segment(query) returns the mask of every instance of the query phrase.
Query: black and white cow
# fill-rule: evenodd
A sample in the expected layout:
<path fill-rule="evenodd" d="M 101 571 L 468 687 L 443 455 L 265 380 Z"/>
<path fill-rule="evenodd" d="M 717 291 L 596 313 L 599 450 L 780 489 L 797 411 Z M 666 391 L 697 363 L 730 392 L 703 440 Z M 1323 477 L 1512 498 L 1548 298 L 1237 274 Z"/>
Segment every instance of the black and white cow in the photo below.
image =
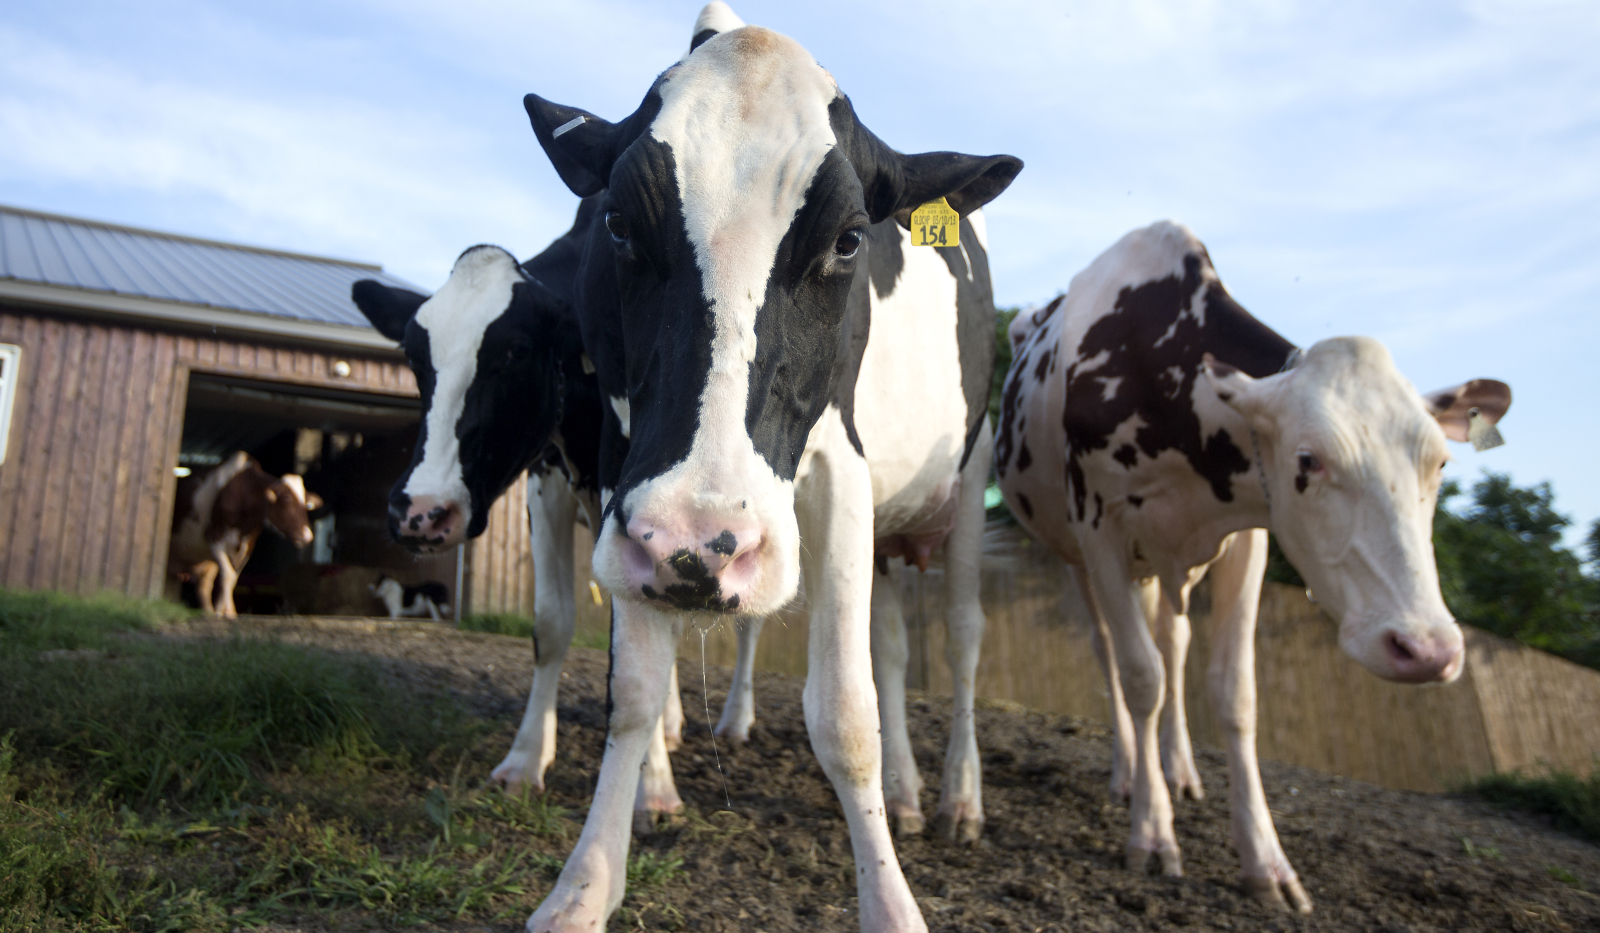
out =
<path fill-rule="evenodd" d="M 535 578 L 535 674 L 524 719 L 512 747 L 492 776 L 512 788 L 527 784 L 542 792 L 544 771 L 554 757 L 556 698 L 561 670 L 575 627 L 573 526 L 580 518 L 592 527 L 598 525 L 600 397 L 568 298 L 577 261 L 578 237 L 571 231 L 522 266 L 498 246 L 476 246 L 462 253 L 445 285 L 431 297 L 366 280 L 354 284 L 352 299 L 379 331 L 400 343 L 416 375 L 423 406 L 423 423 L 412 461 L 389 495 L 391 536 L 415 551 L 451 548 L 483 532 L 491 504 L 527 469 L 528 505 Z M 587 223 L 581 210 L 574 231 Z"/>
<path fill-rule="evenodd" d="M 419 552 L 444 549 L 481 534 L 489 507 L 526 468 L 530 538 L 535 577 L 535 673 L 524 717 L 510 751 L 490 776 L 510 789 L 544 790 L 543 776 L 555 755 L 557 695 L 561 669 L 575 629 L 573 528 L 576 522 L 597 528 L 601 490 L 599 473 L 602 408 L 592 365 L 587 362 L 569 299 L 587 232 L 597 221 L 593 198 L 580 205 L 571 230 L 516 270 L 512 255 L 496 247 L 476 246 L 462 254 L 446 285 L 433 298 L 366 279 L 353 285 L 352 299 L 380 331 L 401 343 L 422 387 L 424 432 L 410 466 L 391 492 L 390 529 L 396 540 Z M 661 733 L 661 749 L 651 759 L 645 795 L 667 811 L 678 808 L 666 755 L 680 740 L 683 717 L 674 678 Z M 742 740 L 749 732 L 755 630 L 740 632 L 740 663 L 720 733 Z M 546 396 L 558 387 L 559 417 L 552 422 Z M 535 283 L 519 291 L 514 284 L 524 279 Z"/>
<path fill-rule="evenodd" d="M 664 701 L 676 643 L 684 625 L 769 615 L 794 597 L 803 571 L 810 619 L 806 720 L 814 750 L 841 799 L 854 850 L 862 927 L 869 930 L 925 930 L 895 856 L 885 811 L 869 631 L 875 540 L 902 536 L 901 551 L 948 530 L 947 561 L 975 563 L 981 534 L 981 498 L 987 466 L 986 378 L 992 355 L 991 310 L 965 299 L 988 288 L 970 250 L 941 254 L 911 247 L 899 229 L 875 225 L 942 196 L 964 216 L 963 243 L 981 244 L 971 213 L 1005 190 L 1022 165 L 1013 157 L 896 153 L 863 127 L 831 76 L 791 38 L 743 24 L 720 2 L 701 12 L 690 54 L 659 78 L 634 114 L 615 124 L 529 94 L 525 101 L 536 135 L 561 177 L 579 196 L 601 195 L 603 247 L 580 272 L 576 292 L 587 346 L 629 441 L 597 538 L 594 567 L 614 596 L 609 738 L 589 818 L 555 888 L 528 922 L 529 931 L 598 930 L 622 899 L 635 781 Z M 896 269 L 882 239 L 901 243 Z M 940 277 L 917 271 L 938 264 Z"/>
<path fill-rule="evenodd" d="M 1324 339 L 1303 352 L 1251 316 L 1225 290 L 1201 241 L 1181 225 L 1164 221 L 1126 235 L 1073 279 L 1067 294 L 1012 323 L 1014 362 L 1005 383 L 995 460 L 1001 489 L 1020 522 L 1070 564 L 1097 620 L 1095 649 L 1110 682 L 1117 722 L 1112 794 L 1132 798 L 1128 866 L 1140 871 L 1155 853 L 1167 875 L 1182 872 L 1162 758 L 1173 795 L 1201 796 L 1181 707 L 1189 589 L 1210 569 L 1215 634 L 1208 678 L 1212 704 L 1226 736 L 1233 838 L 1248 891 L 1263 899 L 1307 913 L 1312 905 L 1279 843 L 1264 796 L 1255 750 L 1256 713 L 1253 642 L 1269 527 L 1339 627 L 1343 650 L 1381 678 L 1411 683 L 1450 681 L 1463 669 L 1463 637 L 1440 596 L 1430 531 L 1449 439 L 1467 441 L 1471 416 L 1493 424 L 1510 406 L 1505 384 L 1483 379 L 1424 396 L 1401 376 L 1383 345 L 1360 336 Z M 1159 751 L 1157 723 L 1169 711 Z"/>

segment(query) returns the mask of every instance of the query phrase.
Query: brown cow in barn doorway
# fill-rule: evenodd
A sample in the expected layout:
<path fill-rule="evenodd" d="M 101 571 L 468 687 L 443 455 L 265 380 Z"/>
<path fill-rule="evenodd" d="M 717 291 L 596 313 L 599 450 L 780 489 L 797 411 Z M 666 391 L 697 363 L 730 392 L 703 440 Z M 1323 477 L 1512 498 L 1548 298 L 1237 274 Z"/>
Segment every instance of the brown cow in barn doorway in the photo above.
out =
<path fill-rule="evenodd" d="M 306 493 L 302 477 L 291 473 L 278 478 L 266 472 L 254 458 L 240 450 L 203 475 L 181 478 L 178 484 L 167 572 L 177 575 L 193 575 L 205 614 L 236 618 L 233 594 L 241 569 L 247 563 L 264 526 L 270 526 L 300 548 L 314 539 L 307 513 L 323 505 L 319 496 Z M 221 575 L 220 606 L 213 608 L 212 587 Z"/>

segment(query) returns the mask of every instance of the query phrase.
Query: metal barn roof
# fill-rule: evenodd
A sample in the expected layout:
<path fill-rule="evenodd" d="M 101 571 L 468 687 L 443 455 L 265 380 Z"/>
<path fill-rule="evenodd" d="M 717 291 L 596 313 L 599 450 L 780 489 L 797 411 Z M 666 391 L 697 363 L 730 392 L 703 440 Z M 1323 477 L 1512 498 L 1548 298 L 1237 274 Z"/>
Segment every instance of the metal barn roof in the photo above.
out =
<path fill-rule="evenodd" d="M 413 290 L 417 287 L 385 272 L 377 265 L 246 246 L 50 214 L 0 205 L 0 296 L 106 314 L 153 319 L 182 326 L 222 329 L 294 340 L 393 350 L 395 344 L 372 329 L 350 300 L 351 283 L 366 278 Z"/>

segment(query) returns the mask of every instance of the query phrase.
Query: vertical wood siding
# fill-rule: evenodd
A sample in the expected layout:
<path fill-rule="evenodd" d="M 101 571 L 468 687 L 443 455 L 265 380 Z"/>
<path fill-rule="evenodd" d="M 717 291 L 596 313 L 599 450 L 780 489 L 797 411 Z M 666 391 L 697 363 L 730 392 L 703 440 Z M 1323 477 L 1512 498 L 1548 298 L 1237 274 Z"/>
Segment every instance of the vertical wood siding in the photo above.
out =
<path fill-rule="evenodd" d="M 482 613 L 510 613 L 533 617 L 534 577 L 526 507 L 526 473 L 518 477 L 492 507 L 485 532 L 467 546 L 466 598 L 463 614 Z"/>
<path fill-rule="evenodd" d="M 175 482 L 172 471 L 178 452 L 190 371 L 314 386 L 416 397 L 415 379 L 404 364 L 383 359 L 257 345 L 239 341 L 203 338 L 83 321 L 37 312 L 0 308 L 0 342 L 21 346 L 8 456 L 0 471 L 0 586 L 85 593 L 110 590 L 143 597 L 162 593 Z M 334 360 L 348 361 L 352 371 L 346 379 L 332 375 Z"/>

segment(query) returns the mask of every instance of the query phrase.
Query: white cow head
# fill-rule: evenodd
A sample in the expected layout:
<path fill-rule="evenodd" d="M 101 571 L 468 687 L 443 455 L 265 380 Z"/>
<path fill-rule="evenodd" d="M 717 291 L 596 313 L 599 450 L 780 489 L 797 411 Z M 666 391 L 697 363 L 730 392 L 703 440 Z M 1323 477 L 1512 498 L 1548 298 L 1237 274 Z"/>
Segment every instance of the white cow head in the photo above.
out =
<path fill-rule="evenodd" d="M 795 41 L 766 29 L 744 25 L 719 2 L 708 6 L 697 22 L 690 54 L 659 78 L 635 113 L 614 125 L 587 112 L 528 95 L 524 102 L 539 142 L 563 179 L 580 197 L 600 194 L 601 228 L 593 241 L 607 253 L 579 291 L 614 295 L 612 308 L 582 310 L 614 316 L 626 373 L 610 381 L 627 386 L 628 450 L 595 547 L 596 575 L 620 598 L 656 601 L 670 608 L 764 614 L 778 608 L 797 591 L 800 546 L 792 483 L 809 434 L 834 395 L 846 305 L 867 226 L 939 197 L 966 214 L 1002 192 L 1022 166 L 1010 156 L 977 157 L 945 152 L 907 156 L 891 150 L 864 127 L 828 72 Z"/>
<path fill-rule="evenodd" d="M 1432 523 L 1444 466 L 1449 457 L 1445 437 L 1467 440 L 1468 411 L 1474 407 L 1491 425 L 1510 407 L 1510 389 L 1503 383 L 1481 379 L 1423 397 L 1400 375 L 1384 345 L 1367 337 L 1325 339 L 1311 347 L 1293 370 L 1258 380 L 1207 355 L 1204 371 L 1216 396 L 1246 418 L 1259 446 L 1259 466 L 1270 494 L 1271 530 L 1320 603 L 1340 624 L 1340 642 L 1346 653 L 1382 678 L 1411 683 L 1454 680 L 1463 667 L 1463 635 L 1442 600 L 1432 545 Z"/>

